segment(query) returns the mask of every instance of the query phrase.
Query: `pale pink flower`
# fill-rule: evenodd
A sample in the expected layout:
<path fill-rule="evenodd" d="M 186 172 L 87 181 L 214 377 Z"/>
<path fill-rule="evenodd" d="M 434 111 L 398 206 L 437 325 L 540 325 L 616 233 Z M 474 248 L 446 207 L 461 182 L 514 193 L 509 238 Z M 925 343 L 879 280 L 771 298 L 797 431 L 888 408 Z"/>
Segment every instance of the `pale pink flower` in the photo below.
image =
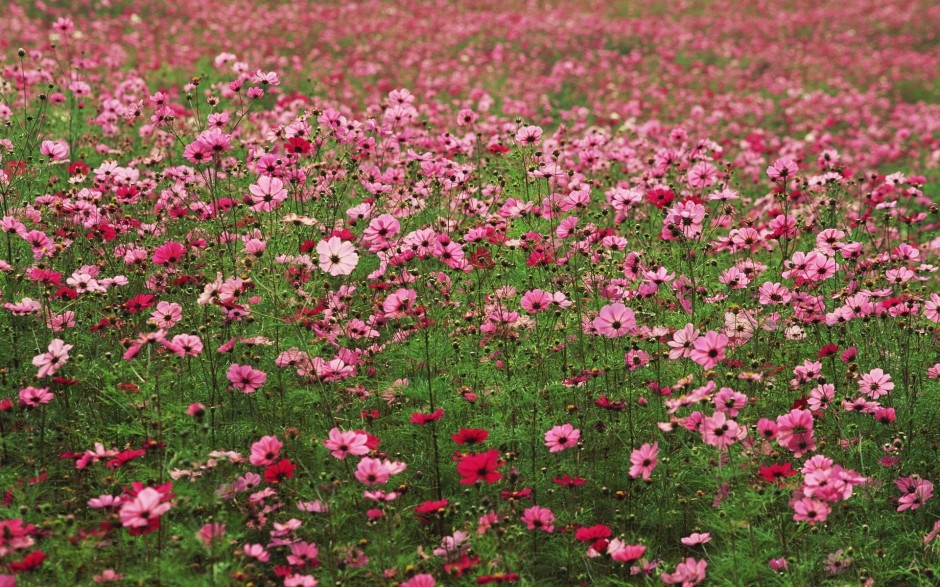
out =
<path fill-rule="evenodd" d="M 69 360 L 69 350 L 73 348 L 73 345 L 64 343 L 61 339 L 53 339 L 47 347 L 47 352 L 34 357 L 32 361 L 33 365 L 39 368 L 37 377 L 42 378 L 52 375 Z"/>
<path fill-rule="evenodd" d="M 318 243 L 316 249 L 319 256 L 319 267 L 324 271 L 334 276 L 343 275 L 347 275 L 353 272 L 358 263 L 359 257 L 353 244 L 343 240 L 338 237 L 334 236 L 327 240 L 323 240 Z"/>

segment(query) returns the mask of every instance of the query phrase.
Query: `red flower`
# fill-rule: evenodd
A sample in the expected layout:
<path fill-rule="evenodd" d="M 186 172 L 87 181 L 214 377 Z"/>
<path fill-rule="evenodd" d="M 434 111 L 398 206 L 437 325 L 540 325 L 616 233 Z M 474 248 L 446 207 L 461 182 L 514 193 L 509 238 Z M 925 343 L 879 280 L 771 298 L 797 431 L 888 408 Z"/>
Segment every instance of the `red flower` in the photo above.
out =
<path fill-rule="evenodd" d="M 417 413 L 413 413 L 409 422 L 423 426 L 430 422 L 440 420 L 444 415 L 444 409 L 439 409 L 429 414 Z"/>
<path fill-rule="evenodd" d="M 658 208 L 663 209 L 671 204 L 675 198 L 675 194 L 668 188 L 656 188 L 648 191 L 647 190 L 646 199 Z"/>
<path fill-rule="evenodd" d="M 483 429 L 472 429 L 462 428 L 459 433 L 452 435 L 452 439 L 459 445 L 474 445 L 481 444 L 487 440 L 488 436 L 488 431 Z"/>
<path fill-rule="evenodd" d="M 292 137 L 283 146 L 286 152 L 304 155 L 311 153 L 311 143 L 301 137 Z"/>
<path fill-rule="evenodd" d="M 462 477 L 460 483 L 466 485 L 473 484 L 481 480 L 487 483 L 494 483 L 500 480 L 503 476 L 496 470 L 506 462 L 499 460 L 499 453 L 495 450 L 490 450 L 480 454 L 468 455 L 461 460 L 457 467 L 458 472 Z"/>
<path fill-rule="evenodd" d="M 519 491 L 502 491 L 501 494 L 502 499 L 509 501 L 518 501 L 523 500 L 532 499 L 532 495 L 533 491 L 531 488 L 527 488 Z"/>
<path fill-rule="evenodd" d="M 297 465 L 292 464 L 288 459 L 281 459 L 278 463 L 268 466 L 265 471 L 264 476 L 265 481 L 272 484 L 276 484 L 281 482 L 285 479 L 292 478 Z"/>
<path fill-rule="evenodd" d="M 759 471 L 760 474 L 763 479 L 768 482 L 779 482 L 786 478 L 797 474 L 797 471 L 793 470 L 790 461 L 783 464 L 776 464 L 766 467 L 761 467 Z"/>
<path fill-rule="evenodd" d="M 155 305 L 156 301 L 155 296 L 148 294 L 138 294 L 133 298 L 124 303 L 124 309 L 129 313 L 133 314 L 142 311 Z"/>
<path fill-rule="evenodd" d="M 71 163 L 68 168 L 69 174 L 73 176 L 78 174 L 87 175 L 89 172 L 89 166 L 83 161 L 78 160 Z"/>
<path fill-rule="evenodd" d="M 445 571 L 452 574 L 457 577 L 461 577 L 466 572 L 473 568 L 475 565 L 479 563 L 479 556 L 475 556 L 472 560 L 464 553 L 460 561 L 448 563 L 444 565 Z"/>
<path fill-rule="evenodd" d="M 15 574 L 36 568 L 41 565 L 44 560 L 46 560 L 47 556 L 43 551 L 37 549 L 25 557 L 22 561 L 10 563 L 9 566 L 10 571 Z"/>
<path fill-rule="evenodd" d="M 484 575 L 477 578 L 476 582 L 478 585 L 482 585 L 492 583 L 514 582 L 519 580 L 519 575 L 515 573 L 494 573 L 496 574 Z"/>
<path fill-rule="evenodd" d="M 599 539 L 607 538 L 611 536 L 611 532 L 610 528 L 603 524 L 599 524 L 589 527 L 583 527 L 578 529 L 575 534 L 576 539 L 583 542 L 592 542 Z"/>
<path fill-rule="evenodd" d="M 106 464 L 109 469 L 115 470 L 124 466 L 128 462 L 146 454 L 145 450 L 139 449 L 141 450 L 126 450 L 121 452 L 113 459 L 108 461 Z"/>
<path fill-rule="evenodd" d="M 827 344 L 820 349 L 817 356 L 820 359 L 831 356 L 835 354 L 839 351 L 839 347 L 835 344 Z"/>
<path fill-rule="evenodd" d="M 580 486 L 585 485 L 587 481 L 579 477 L 572 478 L 567 473 L 553 479 L 554 483 L 558 484 L 564 487 Z"/>

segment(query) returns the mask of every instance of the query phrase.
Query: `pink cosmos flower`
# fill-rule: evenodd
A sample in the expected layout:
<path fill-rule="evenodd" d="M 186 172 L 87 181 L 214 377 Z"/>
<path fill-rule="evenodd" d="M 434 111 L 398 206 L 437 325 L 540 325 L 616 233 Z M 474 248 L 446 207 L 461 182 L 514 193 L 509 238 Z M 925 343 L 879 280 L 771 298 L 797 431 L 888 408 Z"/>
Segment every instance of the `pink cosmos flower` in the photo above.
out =
<path fill-rule="evenodd" d="M 268 562 L 270 558 L 269 552 L 265 549 L 263 545 L 255 543 L 257 544 L 245 544 L 243 547 L 243 553 L 250 558 L 254 558 L 261 562 Z"/>
<path fill-rule="evenodd" d="M 96 583 L 116 582 L 124 579 L 125 575 L 117 572 L 112 569 L 106 569 L 99 574 L 93 577 L 93 581 Z"/>
<path fill-rule="evenodd" d="M 215 541 L 220 539 L 224 536 L 226 528 L 225 524 L 215 523 L 208 523 L 200 528 L 196 535 L 198 539 L 202 541 L 207 548 Z"/>
<path fill-rule="evenodd" d="M 537 313 L 549 309 L 553 301 L 553 295 L 538 289 L 534 289 L 523 294 L 521 301 L 521 307 L 529 313 Z"/>
<path fill-rule="evenodd" d="M 36 408 L 40 405 L 47 404 L 54 398 L 54 394 L 50 392 L 48 387 L 38 388 L 30 386 L 19 391 L 19 404 L 23 406 Z"/>
<path fill-rule="evenodd" d="M 353 272 L 358 263 L 359 257 L 353 244 L 343 240 L 338 237 L 334 236 L 326 240 L 321 241 L 316 245 L 316 250 L 319 255 L 319 268 L 333 276 L 343 275 L 347 275 Z"/>
<path fill-rule="evenodd" d="M 47 141 L 42 141 L 40 148 L 40 153 L 45 156 L 51 161 L 57 161 L 64 160 L 68 154 L 68 147 L 64 142 L 58 141 Z"/>
<path fill-rule="evenodd" d="M 620 303 L 605 305 L 600 311 L 598 316 L 594 319 L 593 324 L 599 333 L 610 338 L 616 338 L 624 336 L 636 327 L 635 316 L 633 310 Z"/>
<path fill-rule="evenodd" d="M 669 360 L 677 360 L 681 358 L 690 358 L 694 346 L 694 342 L 699 336 L 699 331 L 695 329 L 693 325 L 690 323 L 673 334 L 673 339 L 666 344 L 670 347 L 669 356 Z"/>
<path fill-rule="evenodd" d="M 555 426 L 544 434 L 545 446 L 549 447 L 549 452 L 554 453 L 562 451 L 576 445 L 580 437 L 581 432 L 570 424 L 563 424 L 565 425 Z"/>
<path fill-rule="evenodd" d="M 630 477 L 635 479 L 640 476 L 645 480 L 650 479 L 652 472 L 658 464 L 658 442 L 655 442 L 651 445 L 645 442 L 639 449 L 632 451 L 630 458 L 631 466 L 629 470 Z"/>
<path fill-rule="evenodd" d="M 688 546 L 693 546 L 708 543 L 711 539 L 711 535 L 707 532 L 703 533 L 693 533 L 686 537 L 681 538 L 680 541 L 683 545 Z"/>
<path fill-rule="evenodd" d="M 278 178 L 265 175 L 261 175 L 258 179 L 256 183 L 249 186 L 249 190 L 253 204 L 250 209 L 257 212 L 269 212 L 276 208 L 278 204 L 287 199 L 287 191 L 282 180 Z"/>
<path fill-rule="evenodd" d="M 711 369 L 716 366 L 719 362 L 725 359 L 724 351 L 729 341 L 728 337 L 713 331 L 708 331 L 705 335 L 696 339 L 694 343 L 694 348 L 689 355 L 694 361 L 706 369 Z"/>
<path fill-rule="evenodd" d="M 390 478 L 391 472 L 388 466 L 381 460 L 368 457 L 363 457 L 357 465 L 355 476 L 359 481 L 368 486 L 381 485 L 385 484 Z"/>
<path fill-rule="evenodd" d="M 279 458 L 281 449 L 284 444 L 275 436 L 265 436 L 252 445 L 249 461 L 252 465 L 259 466 L 267 466 L 272 464 Z"/>
<path fill-rule="evenodd" d="M 42 378 L 52 375 L 69 360 L 69 356 L 68 351 L 74 347 L 70 344 L 65 344 L 61 339 L 53 339 L 47 347 L 47 352 L 34 357 L 32 361 L 33 365 L 39 368 L 37 377 Z"/>
<path fill-rule="evenodd" d="M 187 334 L 174 335 L 171 344 L 180 350 L 181 356 L 198 356 L 203 350 L 203 344 L 198 336 Z"/>
<path fill-rule="evenodd" d="M 703 560 L 698 561 L 690 557 L 678 565 L 674 573 L 663 573 L 661 576 L 662 581 L 667 584 L 679 584 L 683 587 L 693 587 L 705 580 L 706 574 L 707 561 Z"/>
<path fill-rule="evenodd" d="M 331 451 L 331 455 L 336 458 L 342 460 L 348 455 L 362 456 L 369 453 L 370 450 L 367 445 L 368 441 L 368 436 L 364 433 L 357 431 L 342 431 L 335 427 L 329 431 L 329 438 L 323 441 L 323 445 Z"/>
<path fill-rule="evenodd" d="M 812 525 L 826 520 L 831 511 L 830 507 L 826 502 L 808 497 L 804 497 L 796 501 L 792 504 L 794 510 L 793 521 L 807 521 Z"/>
<path fill-rule="evenodd" d="M 414 576 L 410 579 L 400 584 L 400 587 L 435 587 L 436 583 L 434 577 L 429 574 L 423 573 Z"/>
<path fill-rule="evenodd" d="M 775 161 L 773 165 L 769 166 L 766 171 L 767 174 L 770 179 L 775 182 L 784 182 L 794 177 L 798 171 L 798 167 L 792 160 L 785 158 L 780 158 Z"/>
<path fill-rule="evenodd" d="M 915 477 L 913 478 L 902 478 L 895 481 L 896 485 L 904 494 L 898 501 L 899 505 L 896 511 L 914 510 L 920 507 L 933 496 L 932 492 L 934 486 L 930 481 Z"/>
<path fill-rule="evenodd" d="M 734 420 L 728 419 L 725 412 L 717 411 L 710 417 L 703 418 L 701 428 L 703 440 L 708 444 L 716 447 L 720 449 L 727 447 L 735 443 L 739 438 L 739 434 L 744 432 Z"/>
<path fill-rule="evenodd" d="M 204 163 L 211 160 L 213 156 L 213 151 L 210 145 L 201 139 L 197 139 L 190 143 L 184 148 L 183 157 L 194 164 Z"/>
<path fill-rule="evenodd" d="M 171 505 L 163 501 L 164 494 L 155 489 L 148 487 L 143 489 L 132 499 L 125 502 L 121 507 L 119 514 L 122 525 L 128 528 L 148 527 L 153 519 L 158 518 L 171 509 Z"/>
<path fill-rule="evenodd" d="M 691 167 L 687 174 L 686 178 L 688 185 L 694 189 L 702 189 L 713 185 L 717 183 L 718 171 L 715 166 L 707 162 L 700 162 Z"/>
<path fill-rule="evenodd" d="M 227 374 L 227 378 L 235 389 L 241 390 L 245 394 L 253 393 L 263 386 L 266 380 L 267 376 L 263 371 L 257 370 L 247 365 L 230 364 Z"/>
<path fill-rule="evenodd" d="M 549 533 L 553 532 L 554 528 L 555 517 L 551 510 L 537 506 L 533 506 L 525 509 L 520 521 L 524 522 L 529 530 L 542 530 Z"/>
<path fill-rule="evenodd" d="M 888 394 L 892 390 L 894 389 L 895 385 L 891 380 L 891 376 L 887 374 L 881 369 L 874 369 L 862 376 L 859 382 L 859 387 L 860 391 L 872 399 L 877 399 Z"/>
<path fill-rule="evenodd" d="M 924 303 L 924 316 L 933 323 L 940 323 L 940 295 L 931 292 L 929 300 Z"/>
<path fill-rule="evenodd" d="M 167 329 L 171 328 L 183 318 L 182 306 L 178 304 L 162 301 L 157 304 L 156 308 L 151 314 L 151 322 L 161 329 Z"/>
<path fill-rule="evenodd" d="M 794 452 L 795 456 L 800 457 L 806 452 L 816 449 L 813 433 L 813 416 L 809 410 L 793 409 L 789 413 L 779 416 L 776 423 L 778 427 L 776 439 L 779 445 L 785 447 Z"/>
<path fill-rule="evenodd" d="M 383 312 L 390 318 L 401 318 L 405 316 L 407 312 L 411 310 L 418 294 L 414 290 L 408 289 L 400 288 L 386 298 L 382 305 Z"/>
<path fill-rule="evenodd" d="M 646 553 L 647 547 L 639 544 L 633 545 L 627 544 L 619 538 L 615 538 L 610 541 L 607 548 L 607 552 L 610 556 L 612 560 L 623 563 L 629 563 L 640 559 Z"/>
<path fill-rule="evenodd" d="M 515 133 L 515 138 L 518 143 L 524 145 L 536 145 L 541 139 L 543 132 L 541 128 L 537 126 L 523 126 Z"/>

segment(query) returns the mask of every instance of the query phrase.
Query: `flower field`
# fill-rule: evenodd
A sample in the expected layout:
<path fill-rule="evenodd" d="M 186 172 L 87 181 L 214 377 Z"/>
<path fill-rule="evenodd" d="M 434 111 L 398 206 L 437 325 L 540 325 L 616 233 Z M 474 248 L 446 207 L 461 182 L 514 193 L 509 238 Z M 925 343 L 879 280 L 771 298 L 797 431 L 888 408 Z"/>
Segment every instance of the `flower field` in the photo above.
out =
<path fill-rule="evenodd" d="M 0 585 L 373 586 L 539 585 L 928 587 L 940 584 L 940 458 L 940 4 L 926 0 L 765 1 L 371 0 L 352 2 L 50 0 L 5 4 L 0 49 Z"/>

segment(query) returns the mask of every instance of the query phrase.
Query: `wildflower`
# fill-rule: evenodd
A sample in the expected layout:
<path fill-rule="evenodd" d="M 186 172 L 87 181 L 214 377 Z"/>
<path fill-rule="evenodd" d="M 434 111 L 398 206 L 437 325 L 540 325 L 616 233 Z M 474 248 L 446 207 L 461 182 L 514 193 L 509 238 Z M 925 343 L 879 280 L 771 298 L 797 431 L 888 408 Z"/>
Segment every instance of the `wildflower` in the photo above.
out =
<path fill-rule="evenodd" d="M 502 478 L 502 474 L 497 471 L 505 462 L 499 460 L 499 452 L 495 450 L 489 450 L 479 454 L 470 454 L 462 458 L 457 467 L 458 472 L 462 477 L 459 483 L 468 485 L 482 481 L 486 483 L 494 483 L 498 481 Z"/>
<path fill-rule="evenodd" d="M 292 478 L 297 467 L 287 459 L 282 459 L 276 463 L 268 466 L 265 471 L 264 476 L 265 481 L 272 484 L 277 484 L 286 479 Z"/>
<path fill-rule="evenodd" d="M 278 459 L 283 443 L 279 441 L 276 436 L 265 436 L 252 445 L 249 461 L 252 465 L 259 466 L 267 466 L 272 464 Z"/>
<path fill-rule="evenodd" d="M 775 161 L 774 164 L 767 168 L 766 172 L 771 181 L 778 182 L 783 182 L 793 178 L 798 171 L 798 167 L 792 160 L 785 158 L 780 158 Z"/>
<path fill-rule="evenodd" d="M 135 497 L 123 503 L 119 512 L 121 522 L 124 527 L 131 528 L 137 528 L 152 527 L 155 520 L 171 509 L 171 505 L 165 502 L 166 496 L 158 490 L 148 487 L 139 491 Z"/>
<path fill-rule="evenodd" d="M 544 434 L 545 446 L 549 447 L 549 452 L 553 453 L 562 451 L 577 444 L 581 434 L 580 430 L 576 429 L 570 424 L 563 424 L 565 425 L 555 426 Z"/>
<path fill-rule="evenodd" d="M 690 354 L 691 359 L 706 369 L 711 369 L 721 361 L 725 359 L 725 355 L 724 351 L 729 341 L 728 337 L 713 331 L 709 331 L 703 336 L 701 336 L 695 340 L 693 349 Z"/>
<path fill-rule="evenodd" d="M 703 533 L 693 533 L 686 537 L 681 538 L 680 541 L 683 545 L 688 546 L 692 546 L 704 544 L 710 541 L 711 537 L 710 533 L 707 532 Z"/>
<path fill-rule="evenodd" d="M 488 437 L 488 431 L 483 429 L 472 429 L 462 428 L 459 433 L 452 435 L 452 438 L 454 442 L 460 445 L 476 445 L 484 443 Z"/>
<path fill-rule="evenodd" d="M 344 241 L 338 237 L 334 236 L 327 240 L 321 241 L 316 245 L 316 250 L 319 255 L 319 268 L 333 276 L 344 275 L 349 275 L 355 268 L 358 262 L 359 258 L 354 246 L 351 243 Z"/>
<path fill-rule="evenodd" d="M 663 573 L 661 576 L 662 581 L 667 584 L 681 584 L 682 587 L 692 587 L 704 581 L 706 574 L 707 561 L 703 560 L 698 561 L 690 557 L 678 565 L 676 569 L 673 573 Z"/>
<path fill-rule="evenodd" d="M 648 442 L 644 444 L 638 449 L 633 451 L 630 456 L 631 466 L 629 472 L 630 477 L 635 479 L 642 475 L 644 480 L 650 479 L 652 472 L 658 464 L 657 455 L 658 457 L 658 442 L 654 442 L 651 446 Z"/>
<path fill-rule="evenodd" d="M 231 364 L 227 373 L 227 379 L 231 382 L 233 387 L 245 394 L 253 393 L 263 385 L 267 378 L 266 373 L 246 365 Z"/>
<path fill-rule="evenodd" d="M 249 186 L 249 190 L 251 197 L 252 205 L 250 209 L 257 212 L 270 212 L 279 204 L 287 199 L 287 190 L 285 189 L 283 181 L 278 178 L 263 175 L 258 178 L 256 183 Z"/>
<path fill-rule="evenodd" d="M 342 460 L 348 455 L 362 456 L 369 453 L 368 442 L 368 436 L 364 433 L 357 431 L 342 431 L 336 428 L 330 430 L 328 439 L 323 441 L 323 445 L 330 450 L 333 457 Z"/>
<path fill-rule="evenodd" d="M 610 338 L 616 338 L 621 337 L 627 334 L 636 327 L 636 323 L 634 313 L 631 309 L 620 303 L 603 306 L 599 314 L 593 321 L 594 326 L 599 333 Z"/>
<path fill-rule="evenodd" d="M 524 510 L 521 521 L 524 522 L 529 530 L 542 530 L 549 533 L 553 532 L 554 528 L 555 517 L 551 510 L 537 506 L 533 506 Z"/>
<path fill-rule="evenodd" d="M 812 525 L 826 520 L 831 511 L 830 507 L 826 502 L 808 497 L 804 497 L 796 501 L 792 504 L 794 510 L 793 521 L 807 521 Z"/>
<path fill-rule="evenodd" d="M 37 377 L 42 378 L 52 375 L 68 361 L 69 357 L 69 351 L 74 346 L 70 344 L 65 344 L 61 339 L 53 339 L 47 347 L 47 352 L 36 356 L 32 361 L 33 365 L 39 368 Z"/>

